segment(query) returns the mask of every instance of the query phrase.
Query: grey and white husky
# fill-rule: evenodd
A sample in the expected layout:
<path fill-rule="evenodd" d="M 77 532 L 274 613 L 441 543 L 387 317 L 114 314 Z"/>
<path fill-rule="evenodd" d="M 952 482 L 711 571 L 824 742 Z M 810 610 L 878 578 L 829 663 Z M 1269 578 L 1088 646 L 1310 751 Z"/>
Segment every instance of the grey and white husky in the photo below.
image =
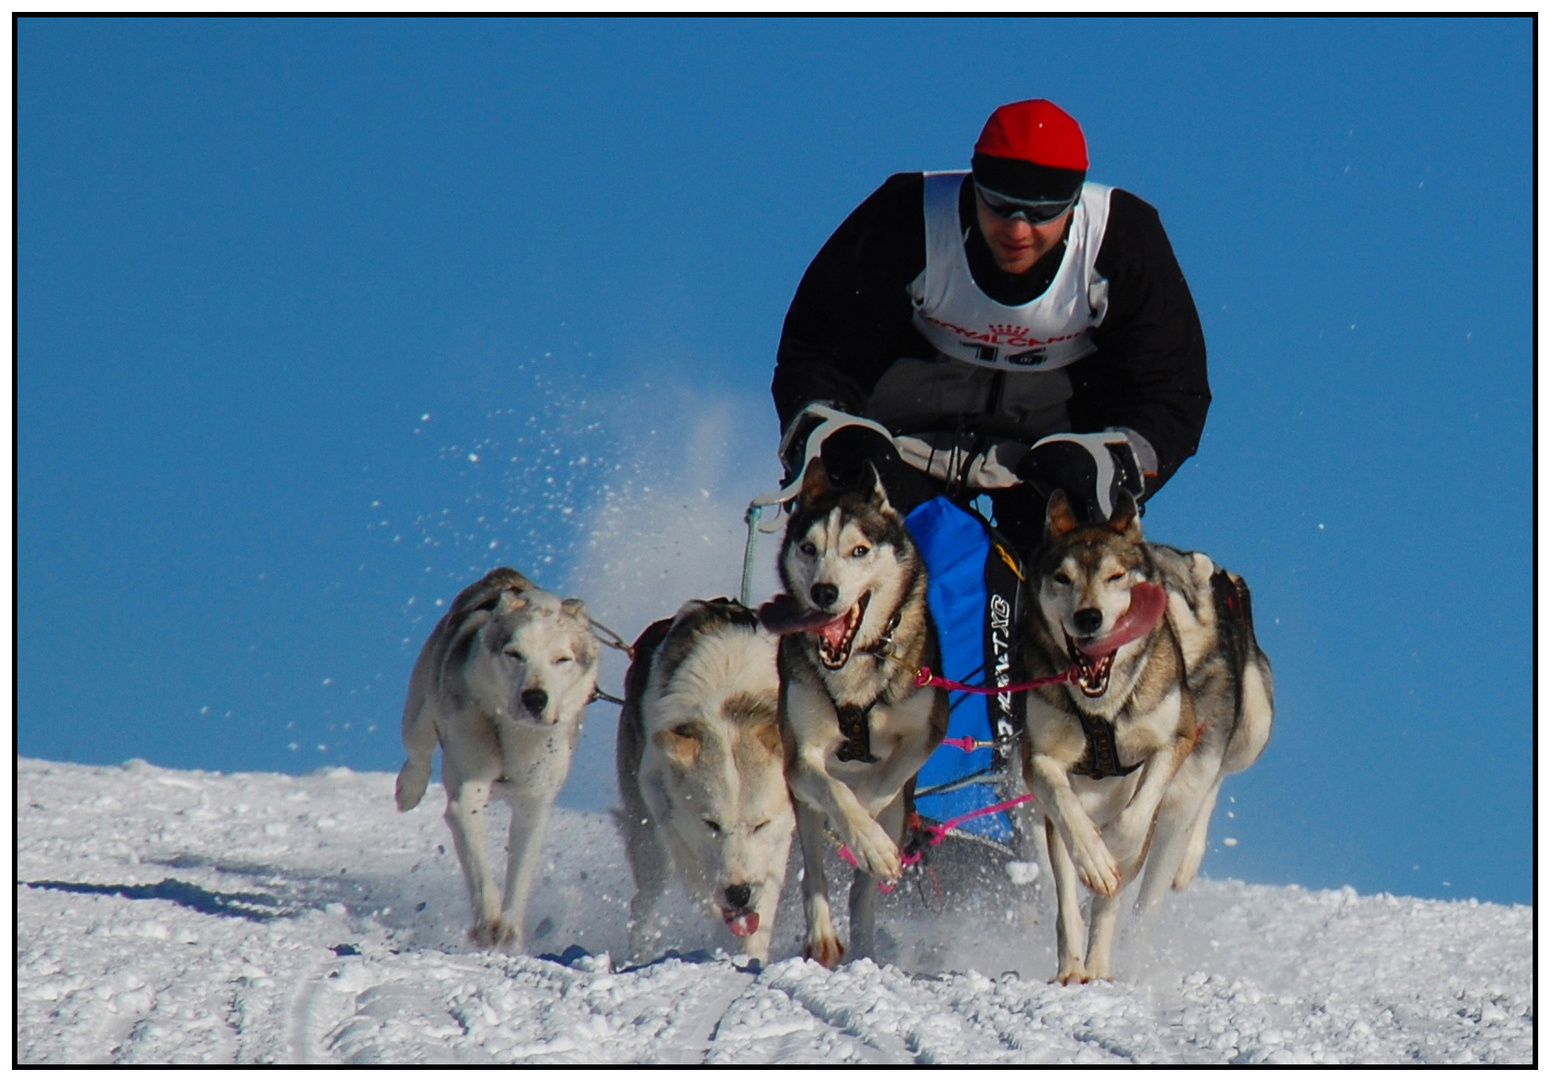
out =
<path fill-rule="evenodd" d="M 623 809 L 618 815 L 636 888 L 630 907 L 632 950 L 643 959 L 653 944 L 650 917 L 676 870 L 692 898 L 721 920 L 751 958 L 767 962 L 795 821 L 785 780 L 777 715 L 776 638 L 762 629 L 754 613 L 729 599 L 687 601 L 672 619 L 653 623 L 635 643 L 618 730 L 616 764 Z"/>
<path fill-rule="evenodd" d="M 1206 848 L 1209 821 L 1223 778 L 1253 764 L 1269 740 L 1273 711 L 1271 666 L 1253 636 L 1248 589 L 1241 578 L 1219 568 L 1206 556 L 1144 542 L 1134 501 L 1124 493 L 1107 523 L 1079 525 L 1063 492 L 1056 491 L 1048 504 L 1044 541 L 1031 566 L 1039 597 L 1025 634 L 1026 669 L 1035 676 L 1074 671 L 1073 683 L 1040 688 L 1029 695 L 1024 750 L 1024 776 L 1046 823 L 1046 838 L 1057 895 L 1058 981 L 1111 979 L 1112 944 L 1122 889 L 1145 868 L 1137 909 L 1150 915 L 1169 884 L 1181 890 L 1194 878 Z M 1078 880 L 1095 893 L 1086 957 L 1080 952 L 1083 927 Z"/>
<path fill-rule="evenodd" d="M 927 608 L 925 565 L 901 518 L 873 475 L 866 487 L 850 489 L 833 486 L 820 460 L 810 462 L 781 547 L 779 570 L 786 593 L 760 611 L 766 626 L 783 635 L 778 652 L 781 732 L 785 746 L 787 780 L 797 805 L 797 828 L 804 855 L 805 955 L 833 968 L 846 955 L 831 920 L 824 860 L 826 824 L 853 855 L 858 869 L 850 893 L 851 955 L 873 954 L 876 884 L 902 876 L 901 846 L 914 776 L 947 732 L 948 702 L 945 691 L 915 686 L 914 677 L 922 666 L 940 667 L 937 636 Z"/>
<path fill-rule="evenodd" d="M 442 778 L 447 794 L 446 816 L 471 899 L 473 923 L 468 935 L 475 943 L 521 952 L 524 947 L 523 923 L 551 808 L 567 776 L 587 703 L 594 697 L 600 650 L 582 602 L 546 593 L 514 569 L 498 568 L 462 591 L 429 636 L 412 671 L 401 732 L 408 757 L 397 778 L 396 801 L 401 812 L 416 807 L 425 793 L 437 744 L 442 747 Z M 497 892 L 489 867 L 483 812 L 492 798 L 502 798 L 512 806 L 504 900 Z"/>

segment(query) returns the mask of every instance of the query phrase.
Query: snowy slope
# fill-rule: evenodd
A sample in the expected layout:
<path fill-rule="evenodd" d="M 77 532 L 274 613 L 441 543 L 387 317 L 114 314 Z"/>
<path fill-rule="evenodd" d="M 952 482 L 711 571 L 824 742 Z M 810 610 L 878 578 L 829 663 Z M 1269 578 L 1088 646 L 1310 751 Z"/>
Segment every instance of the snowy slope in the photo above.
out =
<path fill-rule="evenodd" d="M 666 916 L 664 945 L 685 954 L 628 971 L 622 960 L 628 871 L 607 816 L 557 810 L 530 922 L 536 951 L 568 955 L 571 962 L 473 952 L 461 942 L 465 901 L 434 788 L 412 814 L 393 811 L 392 776 L 339 771 L 303 777 L 168 771 L 137 762 L 106 768 L 23 760 L 18 763 L 16 1057 L 26 1063 L 285 1062 L 825 1062 L 1364 1062 L 1529 1063 L 1533 1051 L 1532 909 L 1201 881 L 1173 899 L 1150 942 L 1122 936 L 1117 983 L 1065 988 L 1045 982 L 1055 968 L 1048 896 L 1033 902 L 1020 929 L 1017 892 L 994 867 L 947 852 L 936 865 L 947 911 L 928 911 L 932 885 L 900 889 L 879 906 L 883 967 L 864 960 L 830 973 L 798 956 L 799 906 L 783 906 L 772 965 L 756 973 L 716 950 L 733 939 L 681 906 Z"/>

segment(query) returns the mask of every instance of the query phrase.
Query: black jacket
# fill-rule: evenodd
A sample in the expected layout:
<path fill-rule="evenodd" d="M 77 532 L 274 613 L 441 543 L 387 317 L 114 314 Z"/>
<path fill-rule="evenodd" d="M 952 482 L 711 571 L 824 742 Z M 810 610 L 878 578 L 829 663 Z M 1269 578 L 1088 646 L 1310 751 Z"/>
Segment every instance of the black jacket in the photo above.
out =
<path fill-rule="evenodd" d="M 1115 188 L 1095 269 L 1109 281 L 1109 306 L 1103 323 L 1091 332 L 1097 352 L 1067 367 L 1073 393 L 1066 405 L 1072 431 L 1090 432 L 1112 427 L 1130 427 L 1149 441 L 1158 456 L 1158 477 L 1148 479 L 1148 495 L 1162 485 L 1197 448 L 1210 401 L 1204 340 L 1193 300 L 1155 209 L 1130 193 Z M 857 414 L 884 371 L 900 357 L 931 357 L 936 352 L 912 325 L 913 307 L 906 288 L 926 267 L 922 173 L 900 173 L 890 178 L 854 211 L 824 245 L 803 276 L 783 326 L 772 389 L 783 430 L 807 402 L 828 401 Z M 970 231 L 965 250 L 975 282 L 990 298 L 1008 306 L 1026 304 L 1050 286 L 1065 253 L 1065 240 L 1023 275 L 1000 272 L 976 226 L 972 185 L 966 180 L 960 198 L 961 225 Z M 1020 433 L 1030 443 L 1054 431 Z"/>

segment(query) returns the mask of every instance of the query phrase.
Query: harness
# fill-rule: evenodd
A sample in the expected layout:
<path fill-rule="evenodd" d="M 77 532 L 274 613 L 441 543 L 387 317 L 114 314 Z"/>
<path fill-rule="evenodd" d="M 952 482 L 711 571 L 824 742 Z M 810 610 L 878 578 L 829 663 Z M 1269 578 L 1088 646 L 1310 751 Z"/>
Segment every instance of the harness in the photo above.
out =
<path fill-rule="evenodd" d="M 1087 740 L 1087 749 L 1082 760 L 1072 767 L 1071 773 L 1085 775 L 1094 780 L 1126 776 L 1140 768 L 1141 762 L 1128 766 L 1120 766 L 1113 723 L 1101 717 L 1090 717 L 1078 709 L 1078 715 Z"/>
<path fill-rule="evenodd" d="M 1071 770 L 1074 774 L 1085 775 L 1094 780 L 1128 775 L 1140 768 L 1141 762 L 1128 766 L 1120 766 L 1113 724 L 1101 717 L 1091 717 L 1079 710 L 1077 714 L 1087 741 L 1087 749 L 1083 757 Z M 916 686 L 930 685 L 975 694 L 987 695 L 1029 690 L 1044 686 L 1072 682 L 1078 677 L 1075 666 L 1059 674 L 1005 687 L 978 687 L 933 675 L 931 668 L 923 667 L 916 675 Z M 966 752 L 989 747 L 1000 748 L 1003 740 L 944 739 L 944 745 L 950 745 Z"/>
<path fill-rule="evenodd" d="M 844 740 L 836 755 L 841 762 L 858 761 L 865 763 L 876 763 L 879 759 L 872 755 L 870 748 L 870 732 L 869 715 L 871 710 L 881 699 L 881 695 L 865 707 L 850 705 L 835 705 L 840 729 Z"/>
<path fill-rule="evenodd" d="M 839 704 L 830 697 L 844 741 L 836 755 L 841 762 L 857 761 L 870 764 L 881 760 L 872 755 L 870 748 L 870 713 L 884 697 L 886 690 L 877 695 L 865 706 Z M 883 636 L 876 645 L 858 651 L 877 656 L 881 660 L 893 655 L 893 636 L 900 624 L 902 612 L 897 609 L 886 626 Z"/>

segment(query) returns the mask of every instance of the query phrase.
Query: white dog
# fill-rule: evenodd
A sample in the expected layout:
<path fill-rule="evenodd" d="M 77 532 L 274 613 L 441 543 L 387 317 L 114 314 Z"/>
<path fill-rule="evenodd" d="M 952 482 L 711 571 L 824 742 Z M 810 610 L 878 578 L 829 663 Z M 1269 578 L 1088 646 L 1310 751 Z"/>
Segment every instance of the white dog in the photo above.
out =
<path fill-rule="evenodd" d="M 395 787 L 398 809 L 412 809 L 424 796 L 437 743 L 442 746 L 442 777 L 448 799 L 445 816 L 463 869 L 472 907 L 471 941 L 521 952 L 524 946 L 523 921 L 550 811 L 568 773 L 586 705 L 593 699 L 599 665 L 599 647 L 581 601 L 546 593 L 513 569 L 498 568 L 461 592 L 425 643 L 412 673 L 403 719 L 403 739 L 408 755 Z M 492 797 L 504 799 L 512 808 L 504 902 L 499 897 L 489 868 L 483 812 Z"/>
<path fill-rule="evenodd" d="M 776 638 L 762 630 L 754 613 L 728 599 L 686 602 L 673 619 L 653 623 L 635 644 L 618 731 L 616 766 L 623 809 L 619 815 L 636 889 L 630 908 L 632 948 L 640 959 L 651 950 L 649 917 L 676 869 L 692 897 L 722 920 L 751 958 L 766 963 L 795 822 L 785 780 L 777 711 Z"/>

